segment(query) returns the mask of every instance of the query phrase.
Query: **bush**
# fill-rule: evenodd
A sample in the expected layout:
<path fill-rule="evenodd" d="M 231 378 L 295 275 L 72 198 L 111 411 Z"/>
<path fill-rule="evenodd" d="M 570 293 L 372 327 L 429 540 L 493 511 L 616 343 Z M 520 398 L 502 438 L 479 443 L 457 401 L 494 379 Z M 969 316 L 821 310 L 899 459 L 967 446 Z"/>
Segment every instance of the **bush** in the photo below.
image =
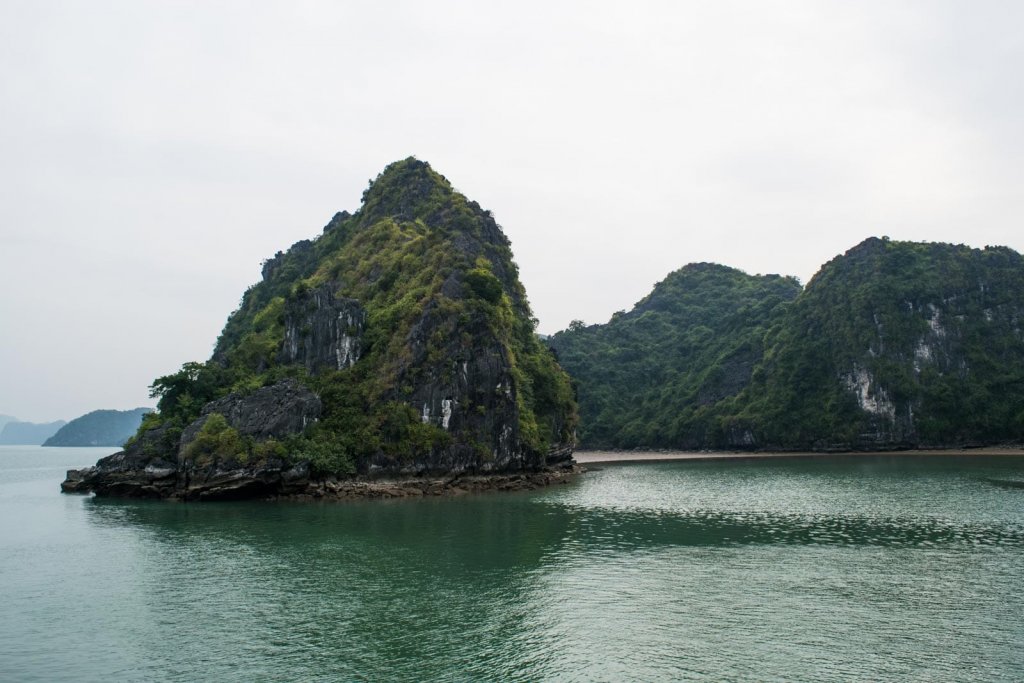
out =
<path fill-rule="evenodd" d="M 480 298 L 492 304 L 497 304 L 501 299 L 503 288 L 501 283 L 495 275 L 485 268 L 478 267 L 467 272 L 465 276 L 465 282 L 473 293 Z"/>
<path fill-rule="evenodd" d="M 207 417 L 195 439 L 185 447 L 184 456 L 198 465 L 210 464 L 218 460 L 236 460 L 243 463 L 247 462 L 249 453 L 246 441 L 235 429 L 229 426 L 225 417 L 217 413 L 212 413 Z"/>

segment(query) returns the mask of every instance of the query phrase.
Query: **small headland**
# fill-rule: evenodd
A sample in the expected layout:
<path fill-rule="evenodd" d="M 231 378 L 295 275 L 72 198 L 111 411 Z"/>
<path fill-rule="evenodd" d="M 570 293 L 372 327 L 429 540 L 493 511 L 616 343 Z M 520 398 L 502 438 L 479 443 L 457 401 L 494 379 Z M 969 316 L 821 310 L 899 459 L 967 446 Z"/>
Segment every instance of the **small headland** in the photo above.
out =
<path fill-rule="evenodd" d="M 228 469 L 210 468 L 199 473 L 175 468 L 155 468 L 111 470 L 108 462 L 80 470 L 69 470 L 61 488 L 64 493 L 95 494 L 99 497 L 109 497 L 203 502 L 241 500 L 332 500 L 402 498 L 432 496 L 452 496 L 493 491 L 529 491 L 557 484 L 566 484 L 585 469 L 569 460 L 558 465 L 532 470 L 495 472 L 472 472 L 433 474 L 314 478 L 305 463 L 293 466 L 282 463 L 265 463 L 258 467 Z"/>

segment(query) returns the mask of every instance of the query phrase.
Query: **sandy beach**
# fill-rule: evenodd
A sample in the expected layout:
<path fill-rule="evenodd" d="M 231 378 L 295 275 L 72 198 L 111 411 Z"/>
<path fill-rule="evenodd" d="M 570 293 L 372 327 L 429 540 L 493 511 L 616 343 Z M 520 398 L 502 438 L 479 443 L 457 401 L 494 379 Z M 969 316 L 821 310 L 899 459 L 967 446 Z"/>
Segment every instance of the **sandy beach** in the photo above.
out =
<path fill-rule="evenodd" d="M 988 447 L 990 448 L 933 450 L 915 450 L 868 452 L 863 451 L 826 453 L 822 452 L 698 452 L 676 451 L 615 451 L 583 450 L 575 452 L 574 457 L 579 464 L 615 463 L 620 462 L 655 462 L 685 460 L 707 460 L 730 459 L 738 460 L 778 458 L 843 456 L 876 456 L 880 455 L 903 456 L 943 455 L 988 456 L 1024 456 L 1024 448 Z"/>

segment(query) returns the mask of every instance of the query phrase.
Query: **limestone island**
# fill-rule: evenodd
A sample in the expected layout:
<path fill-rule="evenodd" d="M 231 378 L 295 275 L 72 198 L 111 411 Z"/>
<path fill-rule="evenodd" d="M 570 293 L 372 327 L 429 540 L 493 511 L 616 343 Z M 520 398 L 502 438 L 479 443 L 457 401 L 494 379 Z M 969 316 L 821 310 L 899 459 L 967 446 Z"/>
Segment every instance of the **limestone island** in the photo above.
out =
<path fill-rule="evenodd" d="M 85 469 L 68 471 L 62 491 L 108 496 L 199 501 L 286 497 L 397 496 L 454 493 L 470 490 L 529 488 L 566 480 L 574 470 L 573 450 L 577 411 L 570 379 L 535 332 L 535 322 L 507 239 L 490 213 L 458 192 L 425 162 L 410 158 L 389 165 L 364 192 L 359 211 L 337 213 L 316 239 L 300 241 L 264 262 L 261 281 L 244 292 L 239 309 L 231 314 L 207 363 L 186 363 L 179 372 L 156 379 L 150 389 L 158 403 L 123 449 Z"/>
<path fill-rule="evenodd" d="M 52 436 L 42 443 L 43 447 L 89 447 L 112 446 L 121 447 L 136 433 L 145 415 L 153 410 L 151 408 L 141 407 L 131 410 L 118 410 L 106 409 L 92 411 L 65 424 Z"/>

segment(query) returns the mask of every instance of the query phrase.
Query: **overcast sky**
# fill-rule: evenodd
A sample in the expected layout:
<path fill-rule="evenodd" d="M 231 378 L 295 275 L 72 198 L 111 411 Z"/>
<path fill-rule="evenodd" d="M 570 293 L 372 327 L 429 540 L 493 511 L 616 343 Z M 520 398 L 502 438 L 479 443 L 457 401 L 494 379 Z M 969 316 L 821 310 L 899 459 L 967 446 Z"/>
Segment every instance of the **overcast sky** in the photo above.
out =
<path fill-rule="evenodd" d="M 464 193 L 492 211 L 509 236 L 542 332 L 553 333 L 577 317 L 593 324 L 631 306 L 667 273 L 693 261 L 716 261 L 755 273 L 781 272 L 808 280 L 819 265 L 870 235 L 1024 248 L 1024 2 L 724 2 L 302 2 L 0 1 L 0 412 L 34 420 L 69 419 L 93 409 L 151 405 L 146 389 L 153 378 L 210 355 L 215 338 L 246 287 L 258 280 L 261 260 L 299 239 L 313 237 L 338 209 L 355 210 L 366 183 L 391 161 L 413 155 L 428 161 Z"/>

